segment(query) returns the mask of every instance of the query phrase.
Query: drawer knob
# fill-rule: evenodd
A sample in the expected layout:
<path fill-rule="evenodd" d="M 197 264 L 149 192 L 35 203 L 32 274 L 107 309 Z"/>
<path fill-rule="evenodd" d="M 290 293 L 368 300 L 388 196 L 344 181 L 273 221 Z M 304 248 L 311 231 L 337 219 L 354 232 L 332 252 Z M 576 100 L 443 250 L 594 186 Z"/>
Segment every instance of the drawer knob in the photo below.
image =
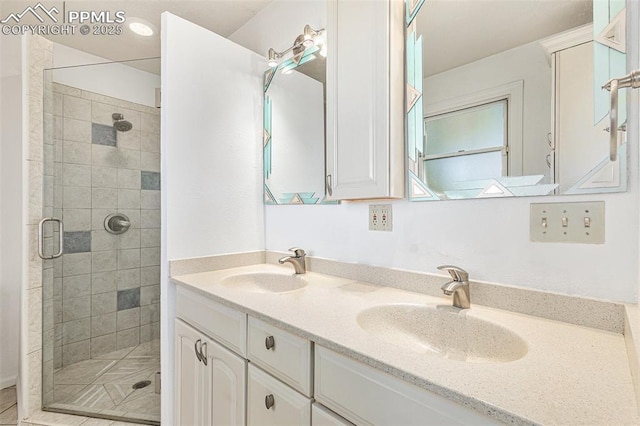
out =
<path fill-rule="evenodd" d="M 275 340 L 273 336 L 269 336 L 265 338 L 265 346 L 267 350 L 273 349 L 275 346 Z"/>
<path fill-rule="evenodd" d="M 269 409 L 274 406 L 274 402 L 275 403 L 273 394 L 268 394 L 270 395 L 265 396 L 265 405 L 267 409 Z"/>

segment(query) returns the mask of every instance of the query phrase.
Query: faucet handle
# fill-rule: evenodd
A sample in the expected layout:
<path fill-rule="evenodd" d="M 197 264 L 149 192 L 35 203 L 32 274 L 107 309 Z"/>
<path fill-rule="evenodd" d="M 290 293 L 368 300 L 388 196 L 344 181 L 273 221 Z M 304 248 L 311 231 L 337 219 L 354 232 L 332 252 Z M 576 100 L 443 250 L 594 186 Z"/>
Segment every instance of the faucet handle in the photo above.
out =
<path fill-rule="evenodd" d="M 296 257 L 303 257 L 307 254 L 306 253 L 302 248 L 297 247 L 293 247 L 288 250 L 291 251 L 295 253 Z"/>
<path fill-rule="evenodd" d="M 455 281 L 464 282 L 468 281 L 469 275 L 466 271 L 459 267 L 451 265 L 442 265 L 437 267 L 437 269 L 447 271 Z"/>

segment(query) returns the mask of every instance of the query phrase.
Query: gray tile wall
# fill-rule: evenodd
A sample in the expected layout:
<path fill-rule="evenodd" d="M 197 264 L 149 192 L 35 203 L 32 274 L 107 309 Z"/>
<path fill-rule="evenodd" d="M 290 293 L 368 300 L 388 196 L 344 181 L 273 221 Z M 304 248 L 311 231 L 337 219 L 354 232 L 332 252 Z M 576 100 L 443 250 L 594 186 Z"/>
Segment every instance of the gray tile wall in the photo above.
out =
<path fill-rule="evenodd" d="M 158 110 L 54 83 L 51 107 L 53 111 L 51 147 L 53 186 L 53 213 L 63 218 L 65 226 L 64 239 L 65 254 L 52 265 L 52 281 L 53 363 L 55 368 L 159 338 L 160 252 L 160 123 Z M 127 215 L 133 224 L 125 234 L 115 235 L 106 232 L 103 222 L 106 216 L 118 212 Z M 125 119 L 133 124 L 133 129 L 127 132 L 116 132 L 113 128 L 112 113 L 123 113 Z"/>

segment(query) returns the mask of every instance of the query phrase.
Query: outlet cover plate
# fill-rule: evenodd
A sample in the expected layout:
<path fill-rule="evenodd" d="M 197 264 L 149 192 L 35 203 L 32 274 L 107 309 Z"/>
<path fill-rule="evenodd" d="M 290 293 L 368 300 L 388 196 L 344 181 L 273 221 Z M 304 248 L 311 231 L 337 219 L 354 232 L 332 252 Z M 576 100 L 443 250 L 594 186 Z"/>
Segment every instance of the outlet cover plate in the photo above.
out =
<path fill-rule="evenodd" d="M 530 241 L 535 242 L 557 242 L 591 244 L 605 244 L 605 202 L 542 203 L 530 204 Z"/>
<path fill-rule="evenodd" d="M 392 231 L 392 204 L 379 204 L 377 205 L 369 205 L 369 230 L 380 231 Z"/>

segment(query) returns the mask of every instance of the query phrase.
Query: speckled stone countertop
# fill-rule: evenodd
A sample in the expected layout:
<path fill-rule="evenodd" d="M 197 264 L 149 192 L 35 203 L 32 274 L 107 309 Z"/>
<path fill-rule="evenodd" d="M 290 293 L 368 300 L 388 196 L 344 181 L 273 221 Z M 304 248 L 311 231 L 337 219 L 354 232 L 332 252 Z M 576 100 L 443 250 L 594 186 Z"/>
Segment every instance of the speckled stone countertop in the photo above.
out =
<path fill-rule="evenodd" d="M 172 277 L 174 282 L 221 303 L 273 324 L 325 347 L 346 355 L 504 422 L 513 424 L 634 425 L 640 424 L 624 335 L 475 305 L 471 294 L 472 308 L 457 313 L 499 325 L 516 334 L 526 342 L 528 350 L 525 356 L 514 361 L 497 363 L 474 363 L 449 359 L 430 352 L 404 349 L 362 329 L 357 320 L 358 314 L 366 309 L 392 304 L 451 306 L 451 300 L 310 272 L 303 277 L 309 284 L 301 289 L 278 293 L 249 291 L 243 288 L 220 284 L 222 280 L 233 275 L 264 272 L 290 273 L 291 267 L 266 264 L 255 265 Z"/>

